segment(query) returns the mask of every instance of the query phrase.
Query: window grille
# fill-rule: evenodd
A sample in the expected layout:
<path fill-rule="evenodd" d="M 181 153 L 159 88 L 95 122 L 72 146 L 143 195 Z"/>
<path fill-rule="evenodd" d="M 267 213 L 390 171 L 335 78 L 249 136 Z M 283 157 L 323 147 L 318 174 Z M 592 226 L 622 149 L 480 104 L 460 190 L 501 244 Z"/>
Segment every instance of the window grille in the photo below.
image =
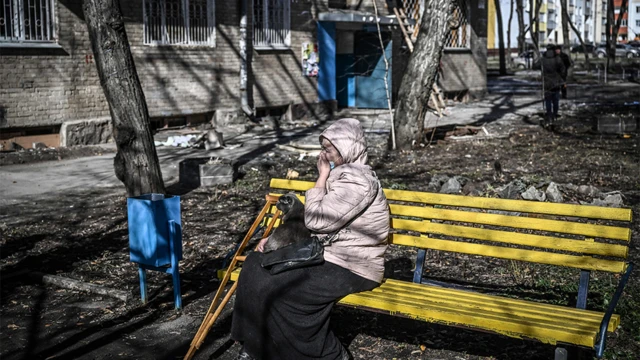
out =
<path fill-rule="evenodd" d="M 55 21 L 55 4 L 54 0 L 2 0 L 2 9 L 0 9 L 0 42 L 56 42 Z"/>
<path fill-rule="evenodd" d="M 448 33 L 445 39 L 445 48 L 470 48 L 471 30 L 469 22 L 469 8 L 467 0 L 456 0 L 454 6 L 451 22 L 456 27 Z M 416 25 L 409 28 L 414 40 L 417 36 L 419 27 L 421 22 L 425 4 L 423 0 L 402 0 L 403 10 L 408 18 L 415 20 Z"/>
<path fill-rule="evenodd" d="M 467 0 L 456 0 L 454 4 L 454 10 L 451 18 L 451 22 L 454 26 L 454 27 L 445 38 L 445 48 L 462 48 L 466 49 L 470 48 L 471 28 L 469 22 L 469 9 Z"/>
<path fill-rule="evenodd" d="M 255 48 L 289 48 L 291 44 L 290 23 L 290 0 L 254 0 L 253 5 L 253 43 Z"/>
<path fill-rule="evenodd" d="M 143 4 L 144 18 L 144 44 L 161 45 L 200 45 L 215 46 L 215 9 L 214 0 L 144 0 Z"/>

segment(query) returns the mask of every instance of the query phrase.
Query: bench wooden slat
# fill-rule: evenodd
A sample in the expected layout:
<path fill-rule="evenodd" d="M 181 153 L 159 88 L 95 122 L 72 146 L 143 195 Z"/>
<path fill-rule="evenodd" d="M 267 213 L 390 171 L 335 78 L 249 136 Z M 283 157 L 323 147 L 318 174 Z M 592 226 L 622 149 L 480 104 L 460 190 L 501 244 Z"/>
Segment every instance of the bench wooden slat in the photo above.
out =
<path fill-rule="evenodd" d="M 552 344 L 563 342 L 584 346 L 593 347 L 603 314 L 586 310 L 574 309 L 556 305 L 535 303 L 524 300 L 510 299 L 497 296 L 419 284 L 387 279 L 381 286 L 371 291 L 350 295 L 340 300 L 338 304 L 383 311 L 396 316 L 400 314 L 407 317 L 444 324 L 473 327 L 519 338 L 528 337 Z M 614 331 L 620 323 L 619 315 L 613 315 L 607 330 Z M 241 269 L 235 269 L 231 275 L 231 281 L 237 281 Z M 225 270 L 219 270 L 218 277 L 224 276 Z"/>
<path fill-rule="evenodd" d="M 418 218 L 470 223 L 528 229 L 585 236 L 606 238 L 615 240 L 630 241 L 631 237 L 631 231 L 629 228 L 603 225 L 599 225 L 565 221 L 524 217 L 457 210 L 435 208 L 431 207 L 390 204 L 391 216 L 420 217 Z M 301 194 L 297 196 L 304 204 L 305 198 Z M 280 195 L 275 193 L 270 193 L 270 195 Z"/>
<path fill-rule="evenodd" d="M 631 237 L 631 230 L 628 228 L 580 223 L 545 219 L 483 213 L 444 209 L 438 209 L 430 207 L 407 206 L 403 205 L 391 204 L 390 206 L 392 215 L 398 216 L 415 217 L 426 219 L 432 219 L 489 225 L 536 230 L 570 234 L 629 241 Z"/>
<path fill-rule="evenodd" d="M 409 318 L 449 325 L 456 325 L 486 330 L 517 338 L 527 337 L 537 339 L 543 342 L 551 344 L 562 342 L 591 347 L 595 344 L 596 333 L 597 327 L 591 331 L 579 331 L 560 326 L 552 326 L 531 321 L 522 320 L 516 321 L 502 317 L 496 316 L 492 313 L 483 313 L 476 311 L 469 311 L 462 308 L 449 308 L 417 304 L 400 299 L 392 300 L 378 297 L 372 291 L 349 295 L 339 302 L 344 305 L 350 305 L 360 308 L 367 308 L 386 312 L 392 315 L 402 315 Z"/>
<path fill-rule="evenodd" d="M 401 201 L 435 205 L 466 207 L 497 210 L 532 213 L 564 216 L 579 217 L 594 219 L 623 221 L 628 222 L 632 221 L 632 209 L 609 208 L 605 207 L 528 201 L 524 200 L 512 200 L 455 195 L 401 190 L 384 189 L 387 199 L 393 201 Z M 280 179 L 272 179 L 270 183 L 271 188 L 293 191 L 305 191 L 314 186 L 314 182 Z"/>
<path fill-rule="evenodd" d="M 392 218 L 392 229 L 401 230 L 414 231 L 424 233 L 466 238 L 527 246 L 579 253 L 625 258 L 628 256 L 628 246 L 590 241 L 569 239 L 556 237 L 521 233 L 516 234 L 512 232 L 478 228 L 456 225 L 452 225 L 422 221 L 407 220 Z"/>
<path fill-rule="evenodd" d="M 461 313 L 485 319 L 489 318 L 506 322 L 557 330 L 566 331 L 570 333 L 585 335 L 593 335 L 599 327 L 599 322 L 582 322 L 574 320 L 569 322 L 563 319 L 557 319 L 553 312 L 547 313 L 546 316 L 536 317 L 524 316 L 520 313 L 518 308 L 506 309 L 501 309 L 501 311 L 496 311 L 474 307 L 469 307 L 464 304 L 452 305 L 448 303 L 442 303 L 434 302 L 426 298 L 408 298 L 401 293 L 378 291 L 371 291 L 358 294 L 361 297 L 374 298 L 383 303 L 426 308 L 437 311 Z M 352 303 L 354 300 L 348 300 L 344 302 Z M 500 328 L 492 329 L 499 332 Z"/>
<path fill-rule="evenodd" d="M 507 314 L 519 317 L 544 320 L 550 318 L 549 314 L 553 314 L 553 322 L 559 321 L 568 326 L 586 326 L 599 327 L 604 315 L 599 312 L 579 309 L 549 304 L 532 302 L 473 292 L 405 282 L 390 279 L 386 279 L 384 285 L 372 291 L 386 293 L 410 299 L 422 300 L 454 307 L 475 308 L 480 310 Z M 619 315 L 613 315 L 607 331 L 613 332 L 619 324 Z"/>
<path fill-rule="evenodd" d="M 385 194 L 389 200 L 413 202 L 436 205 L 477 208 L 508 211 L 575 217 L 606 220 L 613 220 L 629 222 L 632 218 L 632 213 L 631 209 L 612 208 L 604 207 L 532 201 L 524 200 L 517 200 L 467 196 L 435 193 L 385 189 Z"/>
<path fill-rule="evenodd" d="M 581 256 L 569 255 L 547 252 L 501 247 L 457 241 L 434 239 L 423 236 L 421 237 L 399 234 L 393 234 L 391 237 L 391 243 L 398 245 L 412 246 L 413 247 L 469 254 L 474 255 L 489 256 L 498 258 L 518 260 L 544 264 L 559 265 L 586 270 L 596 270 L 621 273 L 627 265 L 622 261 L 615 261 L 595 258 L 588 256 Z"/>

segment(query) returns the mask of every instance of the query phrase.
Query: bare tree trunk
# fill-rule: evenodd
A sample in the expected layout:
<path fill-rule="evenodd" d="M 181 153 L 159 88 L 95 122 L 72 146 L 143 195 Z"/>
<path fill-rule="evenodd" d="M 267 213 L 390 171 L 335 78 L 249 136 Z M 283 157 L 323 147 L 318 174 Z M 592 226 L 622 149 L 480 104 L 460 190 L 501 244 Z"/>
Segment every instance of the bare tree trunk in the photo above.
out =
<path fill-rule="evenodd" d="M 611 31 L 614 21 L 614 0 L 607 0 L 606 28 L 605 29 L 606 50 L 607 54 L 607 65 L 609 65 L 609 61 L 613 56 L 613 61 L 615 61 L 615 41 L 612 41 Z"/>
<path fill-rule="evenodd" d="M 124 183 L 129 196 L 135 196 L 146 193 L 166 193 L 150 128 L 149 116 L 145 98 L 138 77 L 126 33 L 119 2 L 118 0 L 84 0 L 83 10 L 87 25 L 98 72 L 104 93 L 108 102 L 114 129 L 114 136 L 118 151 L 114 160 L 115 173 L 118 179 Z"/>
<path fill-rule="evenodd" d="M 414 51 L 411 55 L 399 89 L 397 107 L 395 113 L 396 141 L 398 149 L 411 149 L 413 145 L 420 143 L 423 139 L 424 121 L 427 109 L 428 100 L 435 80 L 441 57 L 446 35 L 450 30 L 450 24 L 449 20 L 453 11 L 453 0 L 425 0 L 425 7 Z"/>
<path fill-rule="evenodd" d="M 562 50 L 570 59 L 570 31 L 568 23 L 569 23 L 569 16 L 567 10 L 566 12 L 567 6 L 567 0 L 560 0 L 562 12 L 561 13 L 561 22 L 563 33 L 563 43 Z M 567 78 L 571 80 L 573 79 L 573 65 L 567 69 Z"/>
<path fill-rule="evenodd" d="M 498 28 L 499 52 L 499 62 L 500 66 L 499 71 L 500 75 L 507 75 L 506 65 L 504 39 L 503 22 L 501 9 L 500 4 L 500 0 L 494 0 L 495 5 L 496 9 L 496 15 Z"/>
<path fill-rule="evenodd" d="M 525 39 L 526 31 L 524 21 L 524 7 L 523 0 L 515 0 L 516 4 L 516 10 L 518 22 L 518 27 L 519 31 L 518 36 L 518 54 L 525 52 Z"/>
<path fill-rule="evenodd" d="M 510 6 L 508 23 L 507 32 L 507 48 L 508 54 L 507 59 L 509 67 L 512 67 L 513 64 L 512 60 L 511 51 L 511 26 L 513 17 L 514 9 L 514 0 L 510 0 Z"/>
<path fill-rule="evenodd" d="M 534 48 L 534 62 L 540 58 L 539 41 L 539 11 L 541 4 L 542 0 L 538 0 L 536 1 L 530 1 L 529 22 L 529 30 Z"/>
<path fill-rule="evenodd" d="M 624 15 L 627 11 L 627 7 L 628 3 L 627 0 L 622 0 L 617 20 L 615 20 L 615 9 L 613 0 L 608 0 L 607 9 L 607 18 L 605 34 L 606 34 L 607 48 L 607 53 L 608 57 L 607 62 L 607 68 L 609 68 L 615 64 L 615 52 L 619 29 Z"/>
<path fill-rule="evenodd" d="M 607 68 L 608 68 L 614 65 L 616 61 L 616 44 L 618 41 L 618 32 L 622 23 L 622 19 L 627 11 L 627 0 L 622 0 L 620 7 L 620 11 L 618 14 L 618 20 L 615 20 L 615 8 L 613 0 L 607 0 L 607 27 L 605 30 L 605 35 L 607 39 Z"/>
<path fill-rule="evenodd" d="M 588 53 L 586 45 L 579 31 L 572 22 L 567 16 L 569 25 L 573 30 L 577 37 L 583 49 L 583 51 L 585 58 L 585 66 L 588 72 L 590 70 L 589 51 Z M 562 7 L 562 11 L 565 12 L 567 11 L 565 7 Z"/>

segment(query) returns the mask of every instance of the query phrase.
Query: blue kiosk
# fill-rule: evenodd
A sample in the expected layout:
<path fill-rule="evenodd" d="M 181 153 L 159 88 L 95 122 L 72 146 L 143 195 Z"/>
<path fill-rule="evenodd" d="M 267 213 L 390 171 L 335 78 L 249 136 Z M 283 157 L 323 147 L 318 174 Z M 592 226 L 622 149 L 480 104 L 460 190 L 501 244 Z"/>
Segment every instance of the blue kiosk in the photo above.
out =
<path fill-rule="evenodd" d="M 179 262 L 182 258 L 182 236 L 180 202 L 179 196 L 166 196 L 162 194 L 146 194 L 135 197 L 127 198 L 130 257 L 131 261 L 137 263 L 139 267 L 140 286 L 142 302 L 146 303 L 148 299 L 147 293 L 146 270 L 153 270 L 171 274 L 173 279 L 175 309 L 182 309 L 179 270 Z"/>

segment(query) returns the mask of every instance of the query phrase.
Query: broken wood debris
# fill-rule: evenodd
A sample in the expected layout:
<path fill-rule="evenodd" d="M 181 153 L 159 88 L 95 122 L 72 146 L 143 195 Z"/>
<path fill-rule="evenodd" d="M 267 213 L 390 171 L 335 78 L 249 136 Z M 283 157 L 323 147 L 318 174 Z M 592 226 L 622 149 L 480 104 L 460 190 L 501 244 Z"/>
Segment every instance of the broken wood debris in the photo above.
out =
<path fill-rule="evenodd" d="M 505 138 L 509 137 L 509 134 L 492 134 L 483 126 L 474 126 L 468 125 L 466 126 L 457 126 L 452 130 L 445 133 L 444 137 L 444 141 L 471 141 L 475 140 L 496 139 Z M 431 131 L 431 129 L 425 129 L 425 132 Z"/>
<path fill-rule="evenodd" d="M 320 147 L 318 144 L 317 149 L 312 149 L 312 145 L 305 145 L 306 148 L 301 148 L 292 144 L 290 145 L 285 145 L 277 144 L 276 147 L 282 150 L 283 150 L 300 153 L 301 155 L 308 156 L 317 156 L 321 153 Z"/>
<path fill-rule="evenodd" d="M 55 285 L 66 289 L 73 290 L 82 291 L 116 298 L 126 302 L 130 300 L 132 296 L 129 292 L 105 287 L 90 283 L 88 283 L 73 279 L 59 276 L 46 274 L 38 272 L 31 272 L 30 276 L 45 284 Z"/>

